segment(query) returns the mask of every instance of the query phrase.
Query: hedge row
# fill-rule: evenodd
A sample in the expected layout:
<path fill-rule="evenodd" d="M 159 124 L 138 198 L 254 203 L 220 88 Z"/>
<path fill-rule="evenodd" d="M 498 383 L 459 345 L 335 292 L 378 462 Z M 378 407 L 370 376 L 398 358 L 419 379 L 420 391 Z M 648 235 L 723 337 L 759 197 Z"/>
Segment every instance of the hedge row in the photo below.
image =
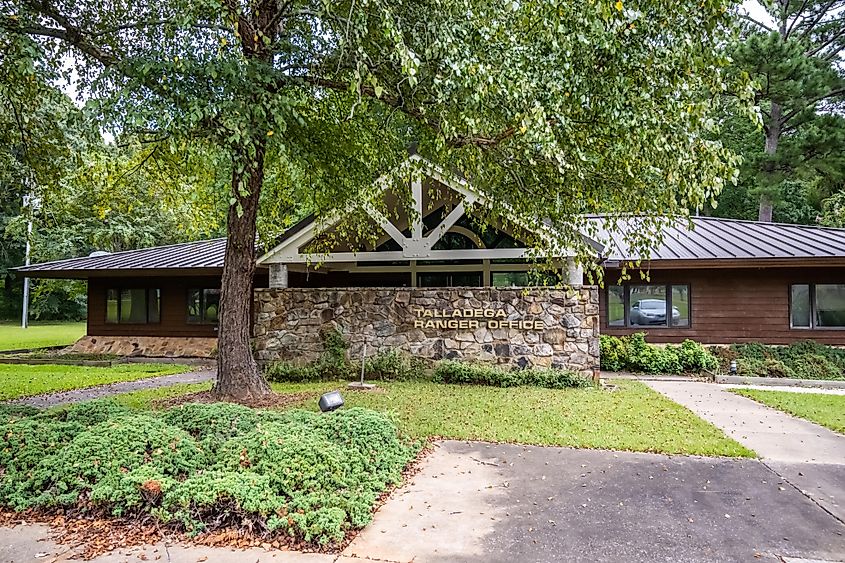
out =
<path fill-rule="evenodd" d="M 825 345 L 810 340 L 798 342 L 787 346 L 774 346 L 757 343 L 737 344 L 726 347 L 710 348 L 718 358 L 722 372 L 728 372 L 731 361 L 736 361 L 738 375 L 749 376 L 796 378 L 804 379 L 845 380 L 845 350 Z"/>
<path fill-rule="evenodd" d="M 602 369 L 608 371 L 627 371 L 654 374 L 672 374 L 699 373 L 706 370 L 713 371 L 718 368 L 718 362 L 715 356 L 702 345 L 688 339 L 680 345 L 658 346 L 646 343 L 644 333 L 637 333 L 630 336 L 620 337 L 605 335 L 600 336 L 600 364 Z"/>
<path fill-rule="evenodd" d="M 400 481 L 403 468 L 416 454 L 417 446 L 401 440 L 393 423 L 381 413 L 353 407 L 328 414 L 300 411 L 261 411 L 230 404 L 189 404 L 158 413 L 135 413 L 109 401 L 93 401 L 56 413 L 0 406 L 0 504 L 16 511 L 32 508 L 51 509 L 72 508 L 84 515 L 106 514 L 155 519 L 161 524 L 190 532 L 198 532 L 230 526 L 248 528 L 271 537 L 281 535 L 320 546 L 341 541 L 348 531 L 362 528 L 370 521 L 373 504 L 385 488 Z"/>
<path fill-rule="evenodd" d="M 557 389 L 579 387 L 588 387 L 594 384 L 591 379 L 572 371 L 552 368 L 539 368 L 511 369 L 485 364 L 481 364 L 444 360 L 437 364 L 433 373 L 433 381 L 440 383 L 485 385 L 500 387 L 533 386 Z"/>
<path fill-rule="evenodd" d="M 590 379 L 571 371 L 552 368 L 535 368 L 519 369 L 485 364 L 445 360 L 437 362 L 432 370 L 426 363 L 394 350 L 376 355 L 365 362 L 365 379 L 372 381 L 405 381 L 415 379 L 424 379 L 439 383 L 487 385 L 496 387 L 535 386 L 550 388 L 584 387 L 592 384 Z M 315 382 L 357 378 L 360 373 L 351 364 L 339 370 L 336 364 L 327 365 L 322 359 L 314 363 L 301 365 L 285 361 L 271 363 L 265 369 L 265 374 L 270 382 Z"/>
<path fill-rule="evenodd" d="M 267 365 L 264 371 L 268 380 L 272 382 L 317 382 L 356 378 L 360 376 L 360 364 L 356 366 L 347 360 L 345 355 L 323 354 L 315 363 L 299 364 L 287 361 L 273 362 Z M 381 352 L 365 361 L 365 378 L 369 380 L 388 381 L 402 381 L 424 378 L 429 366 L 420 359 L 403 354 L 396 350 Z"/>

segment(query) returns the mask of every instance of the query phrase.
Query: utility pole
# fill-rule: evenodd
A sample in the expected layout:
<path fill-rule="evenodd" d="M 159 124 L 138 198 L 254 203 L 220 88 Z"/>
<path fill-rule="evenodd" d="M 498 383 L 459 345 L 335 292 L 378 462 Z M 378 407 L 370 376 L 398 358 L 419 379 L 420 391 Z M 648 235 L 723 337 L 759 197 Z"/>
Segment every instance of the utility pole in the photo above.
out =
<path fill-rule="evenodd" d="M 40 203 L 38 198 L 29 194 L 23 195 L 23 206 L 27 213 L 28 218 L 27 223 L 27 230 L 25 248 L 25 265 L 29 267 L 31 259 L 31 236 L 33 228 L 33 213 Z M 29 277 L 25 277 L 23 281 L 24 282 L 23 291 L 22 316 L 21 328 L 28 328 L 29 323 L 28 314 L 29 304 L 30 282 Z"/>

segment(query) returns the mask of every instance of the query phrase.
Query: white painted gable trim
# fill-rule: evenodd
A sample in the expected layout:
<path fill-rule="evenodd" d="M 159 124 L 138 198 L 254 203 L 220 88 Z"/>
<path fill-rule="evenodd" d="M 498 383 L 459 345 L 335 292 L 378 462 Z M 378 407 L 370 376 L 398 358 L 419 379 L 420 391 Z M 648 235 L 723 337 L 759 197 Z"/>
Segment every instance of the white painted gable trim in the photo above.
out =
<path fill-rule="evenodd" d="M 525 258 L 529 256 L 529 248 L 484 249 L 439 251 L 432 248 L 457 222 L 465 214 L 467 205 L 479 204 L 488 205 L 487 199 L 473 188 L 465 180 L 445 171 L 433 163 L 415 154 L 397 166 L 397 170 L 379 177 L 373 184 L 381 194 L 390 186 L 390 181 L 405 170 L 413 172 L 412 167 L 416 164 L 420 170 L 411 178 L 411 190 L 415 213 L 414 223 L 411 227 L 411 236 L 407 237 L 386 217 L 370 204 L 364 204 L 364 210 L 385 232 L 401 246 L 402 251 L 378 252 L 371 251 L 357 252 L 341 252 L 321 254 L 301 254 L 298 249 L 312 240 L 321 232 L 337 224 L 343 215 L 337 211 L 320 221 L 315 220 L 304 228 L 263 255 L 258 261 L 259 265 L 281 264 L 411 260 L 421 259 L 436 260 L 502 259 Z M 422 185 L 421 174 L 427 175 L 458 193 L 464 199 L 427 236 L 423 236 L 424 228 L 422 221 Z M 529 227 L 516 222 L 521 227 L 551 241 L 550 233 L 538 232 L 537 226 Z M 564 250 L 550 253 L 551 256 L 565 257 L 573 254 Z M 544 226 L 540 227 L 544 230 L 549 230 Z"/>

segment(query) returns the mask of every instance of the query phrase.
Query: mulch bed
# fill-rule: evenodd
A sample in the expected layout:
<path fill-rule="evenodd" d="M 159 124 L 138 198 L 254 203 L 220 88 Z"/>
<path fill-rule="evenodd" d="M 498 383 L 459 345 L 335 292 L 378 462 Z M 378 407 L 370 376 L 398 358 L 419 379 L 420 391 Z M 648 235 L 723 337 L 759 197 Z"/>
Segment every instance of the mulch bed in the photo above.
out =
<path fill-rule="evenodd" d="M 274 393 L 255 399 L 239 400 L 235 403 L 253 408 L 281 408 L 286 407 L 303 402 L 316 396 L 314 392 L 302 392 L 300 393 L 280 394 Z M 157 400 L 152 402 L 152 407 L 162 409 L 189 403 L 216 403 L 222 400 L 211 391 L 194 392 L 171 398 Z"/>
<path fill-rule="evenodd" d="M 281 535 L 268 537 L 253 533 L 248 529 L 227 528 L 193 536 L 161 526 L 148 514 L 138 518 L 105 518 L 75 515 L 73 508 L 65 511 L 29 510 L 22 512 L 0 511 L 0 526 L 5 527 L 37 523 L 50 526 L 52 540 L 71 549 L 74 553 L 73 558 L 89 560 L 115 550 L 154 544 L 164 540 L 166 546 L 175 543 L 195 544 L 218 548 L 248 549 L 253 548 L 294 550 L 306 552 L 331 553 L 341 553 L 362 530 L 349 531 L 343 541 L 323 548 Z M 409 482 L 422 469 L 422 462 L 433 450 L 433 439 L 429 439 L 417 455 L 403 470 L 401 483 L 384 491 L 375 502 L 373 508 L 374 515 L 387 501 L 396 489 Z"/>

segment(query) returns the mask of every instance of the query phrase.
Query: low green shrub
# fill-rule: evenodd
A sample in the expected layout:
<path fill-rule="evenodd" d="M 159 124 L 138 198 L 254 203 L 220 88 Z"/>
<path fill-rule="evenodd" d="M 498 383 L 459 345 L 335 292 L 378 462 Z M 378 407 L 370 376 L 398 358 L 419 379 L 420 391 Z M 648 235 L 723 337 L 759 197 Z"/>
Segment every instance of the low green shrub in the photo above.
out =
<path fill-rule="evenodd" d="M 620 371 L 626 368 L 627 364 L 627 347 L 624 340 L 618 337 L 607 335 L 600 335 L 600 359 L 601 369 L 608 371 Z"/>
<path fill-rule="evenodd" d="M 834 380 L 843 378 L 843 370 L 827 357 L 819 354 L 806 354 L 798 360 L 789 362 L 795 377 L 803 379 Z"/>
<path fill-rule="evenodd" d="M 389 381 L 404 381 L 423 378 L 428 368 L 427 363 L 421 359 L 401 352 L 395 349 L 391 349 L 387 351 L 380 351 L 374 356 L 367 359 L 365 363 L 365 377 L 370 380 Z"/>
<path fill-rule="evenodd" d="M 336 353 L 329 353 L 321 356 L 316 362 L 303 364 L 287 361 L 272 362 L 265 367 L 265 375 L 269 381 L 293 383 L 331 381 L 354 378 L 360 375 L 360 363 L 356 364 L 348 361 Z M 428 367 L 426 362 L 395 349 L 380 352 L 365 361 L 365 378 L 369 380 L 386 381 L 405 381 L 425 377 Z"/>
<path fill-rule="evenodd" d="M 353 376 L 355 371 L 347 356 L 348 344 L 340 331 L 333 327 L 328 326 L 321 328 L 320 337 L 323 344 L 323 351 L 316 362 L 303 364 L 289 361 L 278 361 L 269 363 L 264 369 L 265 377 L 271 382 L 282 382 L 295 383 L 329 381 L 341 379 L 347 379 Z"/>
<path fill-rule="evenodd" d="M 718 360 L 708 351 L 706 347 L 690 339 L 685 339 L 678 350 L 679 361 L 684 372 L 715 371 L 718 367 Z"/>
<path fill-rule="evenodd" d="M 600 336 L 600 365 L 603 370 L 612 371 L 628 370 L 634 372 L 654 374 L 671 374 L 696 373 L 715 370 L 718 366 L 718 361 L 709 350 L 700 344 L 688 339 L 679 346 L 674 345 L 656 346 L 646 342 L 644 333 L 636 333 L 629 336 L 619 337 L 604 335 Z"/>
<path fill-rule="evenodd" d="M 272 382 L 287 383 L 298 383 L 309 382 L 328 381 L 329 379 L 317 369 L 315 364 L 297 364 L 293 362 L 283 360 L 270 363 L 264 368 L 264 374 L 268 381 Z"/>
<path fill-rule="evenodd" d="M 20 412 L 0 420 L 0 506 L 13 509 L 69 509 L 80 515 L 97 516 L 108 514 L 156 520 L 162 525 L 192 532 L 210 531 L 227 526 L 246 527 L 269 537 L 283 535 L 299 541 L 322 545 L 340 542 L 349 531 L 363 527 L 370 521 L 373 504 L 388 485 L 400 482 L 403 467 L 414 457 L 419 446 L 401 439 L 393 422 L 384 414 L 356 407 L 325 414 L 305 411 L 262 411 L 229 404 L 191 404 L 149 414 L 125 412 L 113 404 L 98 401 L 51 413 Z"/>
<path fill-rule="evenodd" d="M 737 375 L 756 377 L 783 377 L 787 378 L 845 380 L 845 350 L 807 340 L 794 343 L 787 346 L 778 346 L 755 343 L 736 344 L 714 350 L 722 371 L 729 371 L 731 361 L 737 361 Z"/>
<path fill-rule="evenodd" d="M 445 360 L 437 363 L 433 373 L 433 381 L 440 383 L 485 385 L 500 387 L 534 386 L 559 389 L 573 387 L 587 387 L 593 384 L 591 379 L 571 371 L 552 368 L 540 368 L 512 369 L 486 364 Z"/>
<path fill-rule="evenodd" d="M 794 371 L 782 361 L 775 358 L 763 358 L 753 357 L 747 358 L 741 357 L 736 360 L 737 364 L 737 373 L 740 375 L 758 377 L 769 377 L 792 378 L 796 377 Z"/>

